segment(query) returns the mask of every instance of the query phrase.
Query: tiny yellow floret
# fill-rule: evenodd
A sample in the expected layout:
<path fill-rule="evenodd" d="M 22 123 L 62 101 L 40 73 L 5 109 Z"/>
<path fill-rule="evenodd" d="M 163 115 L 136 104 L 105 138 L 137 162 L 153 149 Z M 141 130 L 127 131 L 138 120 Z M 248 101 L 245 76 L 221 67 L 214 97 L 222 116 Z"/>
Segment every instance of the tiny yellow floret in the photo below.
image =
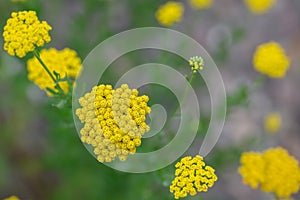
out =
<path fill-rule="evenodd" d="M 35 11 L 20 11 L 18 12 L 13 12 L 4 27 L 3 35 L 4 41 L 4 50 L 8 52 L 9 55 L 13 56 L 17 56 L 21 58 L 25 56 L 28 53 L 33 51 L 37 46 L 40 47 L 44 46 L 44 44 L 50 42 L 51 38 L 48 32 L 52 29 L 50 25 L 45 21 L 40 22 L 37 16 Z"/>
<path fill-rule="evenodd" d="M 194 56 L 196 57 L 191 57 L 189 60 L 189 64 L 193 73 L 195 73 L 199 70 L 203 70 L 204 66 L 204 62 L 203 58 L 199 56 Z"/>
<path fill-rule="evenodd" d="M 177 23 L 181 21 L 184 11 L 184 7 L 182 3 L 173 1 L 170 1 L 165 4 L 160 6 L 156 12 L 155 16 L 159 23 L 164 26 L 171 26 L 175 23 Z"/>
<path fill-rule="evenodd" d="M 268 76 L 272 78 L 281 78 L 285 76 L 290 64 L 289 58 L 286 55 L 284 50 L 278 43 L 274 42 L 270 42 L 268 43 L 262 44 L 258 46 L 254 54 L 253 59 L 253 64 L 255 69 L 259 72 Z"/>
<path fill-rule="evenodd" d="M 264 128 L 266 132 L 270 133 L 274 133 L 278 132 L 281 127 L 282 122 L 281 117 L 281 115 L 280 114 L 276 112 L 272 112 L 265 116 L 264 123 Z"/>
<path fill-rule="evenodd" d="M 247 7 L 252 13 L 256 15 L 260 15 L 265 13 L 274 7 L 276 3 L 276 0 L 244 0 L 245 3 Z"/>
<path fill-rule="evenodd" d="M 189 156 L 182 158 L 181 161 L 177 162 L 175 166 L 176 167 L 175 174 L 175 178 L 172 182 L 170 186 L 170 192 L 174 194 L 174 198 L 177 199 L 187 197 L 188 193 L 192 196 L 196 195 L 199 192 L 207 192 L 209 188 L 213 186 L 215 182 L 218 179 L 213 168 L 205 164 L 201 156 L 198 155 L 193 158 Z"/>

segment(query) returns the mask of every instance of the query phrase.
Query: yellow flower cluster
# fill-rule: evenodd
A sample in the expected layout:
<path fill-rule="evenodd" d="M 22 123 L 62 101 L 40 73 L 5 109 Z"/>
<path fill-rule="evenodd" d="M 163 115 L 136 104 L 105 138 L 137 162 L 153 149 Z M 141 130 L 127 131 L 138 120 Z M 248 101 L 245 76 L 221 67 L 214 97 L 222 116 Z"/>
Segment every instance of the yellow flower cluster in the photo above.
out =
<path fill-rule="evenodd" d="M 189 60 L 189 65 L 190 65 L 193 72 L 194 73 L 196 73 L 199 69 L 202 70 L 203 70 L 204 64 L 204 59 L 203 61 L 202 57 L 196 56 L 195 57 L 191 57 Z"/>
<path fill-rule="evenodd" d="M 51 37 L 50 37 L 48 32 L 52 29 L 48 24 L 48 23 L 44 21 L 40 22 L 37 16 L 35 11 L 21 11 L 19 12 L 14 12 L 11 14 L 11 18 L 8 19 L 4 29 L 3 35 L 4 39 L 4 50 L 8 52 L 12 56 L 17 56 L 21 58 L 25 56 L 28 52 L 32 52 L 35 48 L 37 46 L 41 47 L 46 43 L 51 41 Z"/>
<path fill-rule="evenodd" d="M 276 0 L 244 0 L 245 3 L 247 7 L 253 14 L 258 15 L 263 14 L 270 10 L 276 3 Z"/>
<path fill-rule="evenodd" d="M 206 165 L 203 160 L 202 156 L 197 155 L 197 156 L 193 158 L 189 156 L 183 158 L 175 165 L 176 169 L 175 174 L 175 178 L 172 182 L 170 188 L 170 192 L 174 194 L 175 199 L 184 198 L 189 194 L 193 196 L 197 194 L 197 192 L 204 192 L 208 191 L 208 188 L 212 187 L 217 180 L 217 176 L 215 174 L 215 170 L 211 167 Z"/>
<path fill-rule="evenodd" d="M 124 161 L 127 159 L 128 154 L 134 154 L 136 151 L 136 147 L 141 146 L 141 139 L 145 132 L 149 131 L 149 127 L 145 122 L 146 118 L 146 114 L 149 114 L 151 110 L 147 105 L 149 99 L 147 95 L 138 96 L 138 91 L 135 89 L 129 89 L 127 84 L 124 84 L 119 88 L 114 91 L 111 85 L 101 85 L 94 87 L 90 93 L 85 94 L 85 96 L 80 98 L 79 102 L 82 107 L 76 110 L 76 114 L 84 125 L 80 132 L 82 141 L 93 146 L 95 155 L 96 155 L 99 162 L 111 162 L 118 156 L 119 160 Z"/>
<path fill-rule="evenodd" d="M 47 66 L 51 72 L 55 71 L 55 72 L 59 73 L 62 78 L 66 76 L 70 78 L 76 78 L 81 68 L 81 60 L 78 56 L 76 52 L 72 49 L 66 48 L 62 50 L 57 50 L 53 48 L 48 49 L 44 49 L 40 52 L 40 56 L 43 61 Z M 35 56 L 27 61 L 28 79 L 32 81 L 37 85 L 44 91 L 47 87 L 55 91 L 56 91 L 54 82 L 46 71 L 46 70 L 41 67 L 41 65 Z M 66 81 L 58 84 L 66 93 L 70 90 Z M 49 96 L 53 94 L 47 91 L 46 91 Z"/>
<path fill-rule="evenodd" d="M 189 0 L 191 6 L 196 9 L 207 9 L 211 7 L 213 3 L 213 0 Z"/>
<path fill-rule="evenodd" d="M 267 150 L 262 153 L 251 152 L 247 152 L 243 153 L 240 160 L 241 164 L 239 171 L 243 178 L 243 182 L 250 185 L 254 189 L 260 185 L 261 190 L 265 192 L 272 192 L 279 198 L 290 198 L 290 195 L 299 191 L 300 181 L 300 169 L 297 161 L 294 157 L 290 156 L 288 152 L 284 149 L 280 147 L 275 148 L 271 148 Z"/>
<path fill-rule="evenodd" d="M 173 1 L 170 1 L 165 4 L 160 6 L 155 15 L 158 21 L 161 25 L 168 26 L 172 26 L 174 23 L 179 22 L 181 21 L 184 11 L 184 7 L 182 3 Z"/>
<path fill-rule="evenodd" d="M 264 124 L 264 128 L 266 132 L 270 133 L 274 133 L 278 132 L 279 128 L 280 130 L 281 124 L 281 117 L 279 113 L 273 112 L 274 113 L 270 113 L 265 117 Z"/>
<path fill-rule="evenodd" d="M 6 200 L 20 200 L 18 197 L 13 195 L 14 196 L 11 196 L 7 198 L 3 199 Z"/>
<path fill-rule="evenodd" d="M 285 76 L 286 72 L 289 68 L 290 61 L 286 55 L 284 50 L 278 43 L 274 42 L 270 42 L 261 45 L 257 47 L 256 51 L 254 54 L 253 60 L 254 68 L 259 72 L 268 75 L 269 77 L 276 78 L 280 78 Z"/>

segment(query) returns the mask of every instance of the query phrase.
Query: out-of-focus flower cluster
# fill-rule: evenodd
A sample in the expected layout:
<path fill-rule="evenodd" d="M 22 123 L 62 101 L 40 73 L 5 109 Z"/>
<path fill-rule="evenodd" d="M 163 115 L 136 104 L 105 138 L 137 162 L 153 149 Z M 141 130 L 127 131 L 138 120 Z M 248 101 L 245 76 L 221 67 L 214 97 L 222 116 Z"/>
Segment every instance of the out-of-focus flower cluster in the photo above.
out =
<path fill-rule="evenodd" d="M 119 88 L 114 91 L 111 85 L 100 85 L 93 88 L 91 92 L 86 94 L 78 100 L 82 108 L 76 109 L 76 114 L 84 125 L 80 132 L 82 141 L 93 146 L 94 148 L 94 152 L 99 162 L 112 162 L 117 156 L 122 161 L 126 161 L 128 154 L 134 154 L 136 151 L 136 147 L 141 146 L 141 139 L 145 132 L 149 131 L 149 126 L 145 123 L 146 115 L 150 113 L 150 107 L 148 107 L 147 103 L 149 99 L 147 95 L 138 96 L 138 91 L 135 89 L 129 89 L 128 85 L 124 84 Z"/>
<path fill-rule="evenodd" d="M 12 56 L 17 56 L 21 58 L 25 56 L 28 52 L 32 52 L 37 46 L 42 46 L 46 43 L 51 41 L 51 38 L 48 32 L 52 29 L 48 24 L 48 23 L 44 21 L 40 22 L 37 16 L 35 11 L 22 11 L 18 12 L 14 12 L 11 14 L 11 18 L 8 19 L 6 24 L 4 28 L 3 36 L 4 40 L 4 50 L 8 52 Z"/>
<path fill-rule="evenodd" d="M 271 148 L 267 150 L 262 153 L 254 152 L 247 152 L 243 153 L 240 160 L 241 164 L 239 171 L 243 178 L 243 183 L 250 185 L 254 189 L 260 186 L 260 189 L 265 192 L 272 192 L 279 198 L 290 198 L 291 195 L 299 191 L 300 181 L 300 170 L 299 165 L 297 160 L 293 157 L 284 149 L 280 147 L 275 148 Z"/>
<path fill-rule="evenodd" d="M 281 119 L 281 115 L 280 114 L 276 112 L 272 112 L 265 116 L 264 124 L 264 128 L 266 132 L 270 133 L 274 133 L 278 132 L 281 127 L 281 123 L 282 123 Z"/>
<path fill-rule="evenodd" d="M 270 10 L 276 3 L 276 0 L 244 0 L 247 7 L 252 13 L 258 15 L 263 14 Z"/>
<path fill-rule="evenodd" d="M 3 200 L 20 200 L 18 197 L 13 195 L 13 196 L 8 197 Z"/>
<path fill-rule="evenodd" d="M 170 192 L 174 194 L 175 199 L 184 198 L 189 194 L 193 196 L 197 194 L 197 192 L 204 192 L 208 191 L 208 189 L 214 185 L 215 181 L 217 181 L 217 177 L 215 174 L 215 170 L 211 167 L 206 165 L 203 160 L 202 156 L 197 155 L 197 156 L 193 158 L 189 156 L 183 158 L 175 165 L 176 169 L 175 174 L 175 178 L 172 182 L 170 188 Z"/>
<path fill-rule="evenodd" d="M 184 7 L 182 3 L 173 1 L 170 1 L 165 4 L 160 6 L 158 10 L 156 12 L 156 14 L 155 14 L 158 21 L 161 25 L 167 26 L 171 26 L 175 23 L 180 22 L 183 16 L 184 11 Z"/>
<path fill-rule="evenodd" d="M 53 48 L 48 49 L 44 49 L 40 52 L 40 56 L 43 61 L 49 69 L 51 73 L 55 72 L 60 74 L 61 78 L 67 77 L 70 78 L 76 78 L 81 68 L 81 60 L 78 56 L 76 52 L 72 49 L 66 48 L 62 50 L 57 50 Z M 55 84 L 49 75 L 41 65 L 37 58 L 33 57 L 27 61 L 28 79 L 32 81 L 37 85 L 43 90 L 49 88 L 57 93 L 57 89 L 55 88 Z M 64 81 L 59 83 L 60 86 L 66 94 L 69 90 L 69 87 L 67 81 Z M 48 91 L 45 92 L 50 96 L 54 95 Z"/>
<path fill-rule="evenodd" d="M 289 68 L 290 62 L 287 56 L 286 55 L 284 50 L 278 43 L 274 42 L 270 42 L 268 43 L 262 44 L 258 46 L 254 54 L 253 60 L 254 68 L 259 72 L 263 74 L 267 75 L 272 78 L 281 78 L 285 76 L 286 72 Z"/>

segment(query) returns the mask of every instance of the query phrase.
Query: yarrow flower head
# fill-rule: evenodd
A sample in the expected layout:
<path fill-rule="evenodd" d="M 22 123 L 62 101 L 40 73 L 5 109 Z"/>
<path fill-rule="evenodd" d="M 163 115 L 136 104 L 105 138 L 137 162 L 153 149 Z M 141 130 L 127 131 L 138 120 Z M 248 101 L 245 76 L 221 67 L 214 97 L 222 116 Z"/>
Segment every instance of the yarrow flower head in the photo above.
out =
<path fill-rule="evenodd" d="M 13 196 L 8 197 L 3 200 L 20 200 L 18 197 L 13 195 Z"/>
<path fill-rule="evenodd" d="M 191 57 L 189 60 L 189 65 L 190 65 L 193 72 L 194 73 L 195 73 L 199 70 L 203 70 L 204 66 L 204 62 L 203 58 L 199 56 L 194 56 L 196 57 Z"/>
<path fill-rule="evenodd" d="M 259 72 L 263 74 L 267 75 L 272 78 L 281 78 L 285 76 L 286 72 L 289 68 L 290 63 L 289 59 L 286 55 L 284 50 L 278 43 L 274 42 L 270 42 L 268 43 L 262 44 L 258 46 L 254 54 L 253 60 L 254 68 Z"/>
<path fill-rule="evenodd" d="M 76 78 L 81 68 L 81 60 L 78 56 L 76 52 L 72 49 L 66 48 L 62 50 L 57 50 L 53 48 L 48 49 L 44 49 L 40 52 L 40 56 L 44 63 L 46 64 L 52 74 L 55 70 L 56 73 L 60 74 L 61 78 L 67 77 L 71 79 L 71 80 Z M 54 95 L 45 89 L 48 88 L 56 92 L 55 84 L 49 75 L 41 65 L 35 56 L 27 61 L 28 79 L 32 81 L 42 89 L 46 91 L 49 96 Z M 69 87 L 67 81 L 58 83 L 65 93 L 69 92 Z"/>
<path fill-rule="evenodd" d="M 213 3 L 213 0 L 189 0 L 190 5 L 195 9 L 207 9 L 211 7 Z"/>
<path fill-rule="evenodd" d="M 51 41 L 51 38 L 48 32 L 52 29 L 50 25 L 45 21 L 40 22 L 37 16 L 35 11 L 22 11 L 18 12 L 14 12 L 11 14 L 11 18 L 8 19 L 6 24 L 4 28 L 3 36 L 4 40 L 4 50 L 8 52 L 12 56 L 17 56 L 21 58 L 25 56 L 28 52 L 32 52 L 36 47 L 36 46 L 40 47 L 47 43 Z"/>
<path fill-rule="evenodd" d="M 114 90 L 111 85 L 103 85 L 103 84 L 93 88 L 91 92 L 86 94 L 78 100 L 82 107 L 76 110 L 76 114 L 80 120 L 84 125 L 80 132 L 82 142 L 86 143 L 94 147 L 94 152 L 99 162 L 113 162 L 117 156 L 122 162 L 127 159 L 128 154 L 133 154 L 136 152 L 136 148 L 141 145 L 141 139 L 145 132 L 148 132 L 150 128 L 145 122 L 147 113 L 148 115 L 151 110 L 146 103 L 150 100 L 147 95 L 138 96 L 138 91 L 135 89 L 129 89 L 128 85 L 124 84 L 118 89 Z"/>
<path fill-rule="evenodd" d="M 244 0 L 247 7 L 253 14 L 258 15 L 263 14 L 270 10 L 276 3 L 276 0 Z"/>
<path fill-rule="evenodd" d="M 275 148 L 271 148 L 267 150 L 262 153 L 254 152 L 246 152 L 242 154 L 240 161 L 241 165 L 238 171 L 243 178 L 243 182 L 250 185 L 254 189 L 260 186 L 260 189 L 264 192 L 271 192 L 275 194 L 279 198 L 284 199 L 288 199 L 293 194 L 299 192 L 300 180 L 300 170 L 299 165 L 297 160 L 293 157 L 284 149 L 280 147 Z"/>
<path fill-rule="evenodd" d="M 264 128 L 266 132 L 270 133 L 274 133 L 278 132 L 281 126 L 281 116 L 280 114 L 276 112 L 272 112 L 265 116 L 264 123 Z"/>
<path fill-rule="evenodd" d="M 207 192 L 209 188 L 213 186 L 217 178 L 215 171 L 212 167 L 206 165 L 203 160 L 202 156 L 197 155 L 197 156 L 193 158 L 189 156 L 183 158 L 175 165 L 176 169 L 175 174 L 175 178 L 172 182 L 170 188 L 170 192 L 174 194 L 175 199 L 184 198 L 189 194 L 193 196 L 197 194 L 197 192 Z"/>
<path fill-rule="evenodd" d="M 165 4 L 160 6 L 155 15 L 158 21 L 161 25 L 168 26 L 172 26 L 173 24 L 181 21 L 184 11 L 184 7 L 182 3 L 173 1 L 170 1 Z"/>

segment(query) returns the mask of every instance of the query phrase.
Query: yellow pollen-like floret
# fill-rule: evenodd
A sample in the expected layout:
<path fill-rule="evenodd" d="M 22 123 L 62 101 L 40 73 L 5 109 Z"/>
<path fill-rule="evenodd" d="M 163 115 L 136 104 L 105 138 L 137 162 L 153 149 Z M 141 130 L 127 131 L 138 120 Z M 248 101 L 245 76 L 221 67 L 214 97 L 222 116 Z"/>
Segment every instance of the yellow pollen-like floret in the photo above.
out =
<path fill-rule="evenodd" d="M 264 122 L 264 128 L 266 132 L 270 133 L 274 133 L 278 132 L 281 127 L 281 115 L 279 113 L 273 112 L 275 113 L 270 113 L 265 117 Z"/>
<path fill-rule="evenodd" d="M 46 21 L 39 21 L 35 11 L 20 11 L 18 12 L 14 12 L 11 14 L 11 18 L 8 19 L 3 31 L 4 45 L 4 50 L 8 52 L 12 56 L 17 56 L 21 58 L 25 56 L 29 52 L 33 52 L 36 46 L 40 47 L 47 43 L 51 41 L 51 38 L 48 32 L 52 29 Z"/>
<path fill-rule="evenodd" d="M 174 194 L 174 198 L 177 199 L 186 197 L 189 193 L 192 197 L 198 193 L 196 192 L 207 192 L 209 188 L 213 186 L 215 182 L 218 179 L 213 168 L 205 164 L 201 156 L 197 155 L 197 156 L 193 158 L 189 156 L 182 158 L 181 161 L 177 162 L 175 166 L 176 167 L 175 174 L 175 178 L 170 186 L 170 192 Z"/>
<path fill-rule="evenodd" d="M 54 71 L 60 74 L 61 78 L 67 77 L 71 79 L 75 79 L 79 73 L 81 68 L 81 60 L 78 56 L 76 52 L 72 49 L 66 48 L 62 50 L 57 50 L 53 48 L 48 49 L 44 49 L 40 52 L 40 56 L 43 61 L 47 66 L 52 74 Z M 33 57 L 27 61 L 28 79 L 32 81 L 37 85 L 43 90 L 46 90 L 46 88 L 49 88 L 56 92 L 55 84 L 54 82 L 46 71 L 41 65 L 37 59 L 37 58 Z M 59 83 L 60 86 L 66 94 L 69 90 L 68 82 L 64 81 Z M 52 92 L 46 91 L 49 96 L 52 96 Z"/>
<path fill-rule="evenodd" d="M 242 154 L 240 161 L 241 165 L 238 171 L 243 178 L 243 182 L 249 185 L 253 188 L 257 188 L 259 186 L 262 191 L 267 192 L 271 192 L 275 194 L 278 198 L 283 199 L 288 199 L 293 194 L 299 192 L 300 182 L 300 170 L 299 165 L 297 160 L 293 157 L 284 149 L 280 147 L 275 148 L 271 148 L 267 150 L 262 153 L 250 152 L 246 152 Z"/>
<path fill-rule="evenodd" d="M 160 24 L 166 26 L 172 26 L 173 24 L 181 21 L 184 11 L 184 7 L 182 3 L 173 1 L 170 1 L 165 4 L 160 6 L 156 12 L 155 16 Z"/>
<path fill-rule="evenodd" d="M 287 56 L 286 55 L 284 50 L 278 43 L 274 42 L 269 42 L 258 46 L 254 54 L 253 59 L 253 64 L 255 69 L 259 72 L 263 74 L 267 75 L 272 78 L 281 78 L 285 76 L 286 72 L 289 68 L 290 62 Z"/>
<path fill-rule="evenodd" d="M 144 134 L 150 130 L 149 126 L 145 123 L 146 115 L 150 113 L 151 110 L 146 103 L 150 100 L 147 95 L 138 96 L 138 91 L 135 89 L 130 89 L 127 84 L 123 84 L 121 87 L 114 90 L 111 85 L 103 85 L 103 84 L 93 88 L 91 92 L 86 94 L 78 100 L 82 107 L 76 110 L 76 114 L 80 120 L 84 125 L 80 132 L 82 141 L 93 146 L 95 155 L 96 155 L 99 162 L 113 162 L 117 156 L 122 161 L 126 161 L 128 154 L 136 154 L 136 148 L 141 145 L 141 139 Z"/>

